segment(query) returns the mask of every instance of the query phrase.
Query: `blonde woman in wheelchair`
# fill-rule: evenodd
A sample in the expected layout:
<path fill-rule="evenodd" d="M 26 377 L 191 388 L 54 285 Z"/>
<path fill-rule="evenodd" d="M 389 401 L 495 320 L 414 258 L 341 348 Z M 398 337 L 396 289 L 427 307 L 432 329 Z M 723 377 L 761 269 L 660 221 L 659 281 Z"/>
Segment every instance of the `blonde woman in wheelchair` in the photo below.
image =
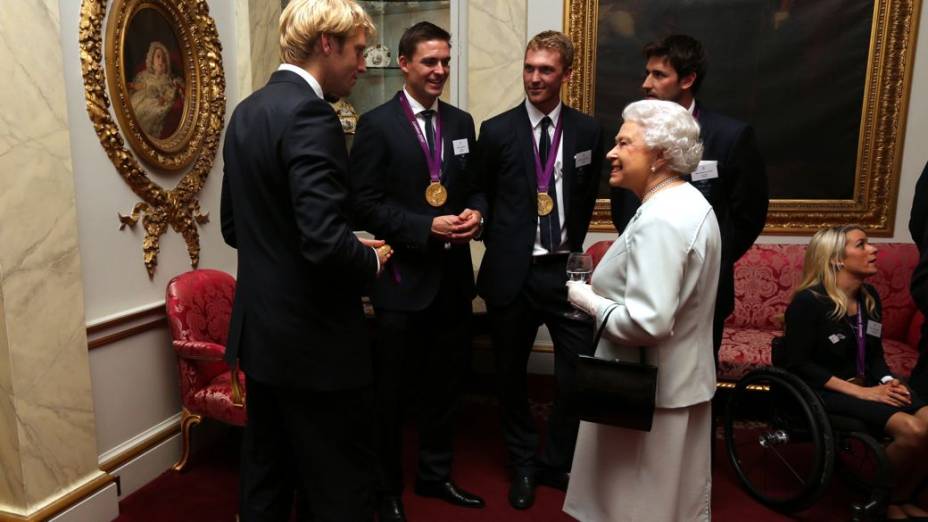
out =
<path fill-rule="evenodd" d="M 880 296 L 865 280 L 876 273 L 877 247 L 869 242 L 865 232 L 857 225 L 848 225 L 820 230 L 812 238 L 805 255 L 802 279 L 786 312 L 785 321 L 785 341 L 787 366 L 819 394 L 827 412 L 860 419 L 873 431 L 889 435 L 893 441 L 885 448 L 895 476 L 895 484 L 887 511 L 887 520 L 928 520 L 928 512 L 913 499 L 928 473 L 928 411 L 926 403 L 890 372 L 883 355 Z"/>

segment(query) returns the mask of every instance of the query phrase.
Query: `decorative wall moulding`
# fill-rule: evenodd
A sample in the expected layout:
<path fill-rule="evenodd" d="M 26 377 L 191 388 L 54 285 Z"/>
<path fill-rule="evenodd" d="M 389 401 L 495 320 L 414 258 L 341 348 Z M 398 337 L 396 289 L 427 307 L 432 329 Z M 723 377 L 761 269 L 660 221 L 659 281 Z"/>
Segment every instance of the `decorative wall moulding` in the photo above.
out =
<path fill-rule="evenodd" d="M 213 165 L 223 126 L 225 110 L 225 82 L 219 37 L 206 0 L 112 0 L 107 16 L 107 0 L 82 0 L 79 39 L 87 111 L 103 148 L 123 179 L 141 200 L 128 215 L 119 214 L 120 227 L 133 226 L 141 219 L 146 233 L 143 243 L 144 261 L 150 278 L 154 275 L 161 236 L 169 226 L 184 237 L 192 267 L 197 267 L 199 260 L 199 237 L 197 225 L 207 222 L 209 215 L 201 212 L 197 197 Z M 184 173 L 174 189 L 166 189 L 151 180 L 145 166 L 160 172 Z M 104 17 L 107 21 L 105 36 L 103 27 Z M 115 122 L 110 112 L 111 100 Z"/>
<path fill-rule="evenodd" d="M 628 0 L 564 0 L 564 29 L 576 46 L 572 80 L 563 91 L 565 102 L 615 128 L 624 105 L 639 98 L 645 63 L 641 53 L 643 45 L 673 32 L 687 33 L 702 41 L 708 55 L 708 73 L 700 94 L 711 108 L 753 124 L 767 162 L 771 196 L 765 233 L 809 235 L 826 226 L 850 223 L 862 224 L 871 235 L 890 236 L 893 232 L 914 53 L 921 0 L 821 0 L 817 2 L 767 2 L 763 0 L 684 3 L 668 8 L 666 4 Z M 594 230 L 613 231 L 607 188 L 603 183 L 592 224 Z"/>

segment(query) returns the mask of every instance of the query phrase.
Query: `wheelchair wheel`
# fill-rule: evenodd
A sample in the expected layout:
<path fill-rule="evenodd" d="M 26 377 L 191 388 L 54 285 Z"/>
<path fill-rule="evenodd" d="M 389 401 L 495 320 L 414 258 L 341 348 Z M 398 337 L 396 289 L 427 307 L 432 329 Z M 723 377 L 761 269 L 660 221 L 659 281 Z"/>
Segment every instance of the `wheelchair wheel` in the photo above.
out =
<path fill-rule="evenodd" d="M 781 369 L 769 367 L 752 371 L 738 382 L 726 405 L 724 423 L 726 447 L 729 459 L 739 479 L 751 496 L 768 507 L 785 512 L 797 511 L 808 507 L 820 497 L 830 480 L 834 464 L 835 446 L 830 424 L 820 400 L 808 386 L 797 377 Z"/>
<path fill-rule="evenodd" d="M 864 502 L 852 504 L 852 520 L 880 519 L 884 515 L 892 484 L 892 469 L 883 443 L 864 431 L 839 432 L 837 426 L 833 425 L 835 431 L 837 451 L 836 463 L 844 480 L 857 490 L 866 492 L 868 498 Z"/>

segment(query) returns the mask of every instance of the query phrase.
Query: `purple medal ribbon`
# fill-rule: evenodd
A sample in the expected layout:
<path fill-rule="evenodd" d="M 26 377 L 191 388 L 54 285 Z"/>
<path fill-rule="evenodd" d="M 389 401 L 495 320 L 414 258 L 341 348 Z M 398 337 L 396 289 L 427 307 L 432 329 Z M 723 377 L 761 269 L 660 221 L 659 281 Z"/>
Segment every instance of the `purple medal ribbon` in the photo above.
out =
<path fill-rule="evenodd" d="M 857 323 L 857 344 L 858 348 L 857 353 L 857 376 L 863 381 L 865 373 L 865 360 L 866 342 L 864 333 L 861 309 L 861 304 L 858 302 Z"/>
<path fill-rule="evenodd" d="M 559 115 L 552 140 L 552 150 L 549 150 L 545 165 L 542 167 L 538 145 L 534 139 L 532 140 L 534 152 L 534 159 L 536 174 L 537 187 L 539 193 L 547 193 L 552 175 L 556 157 L 560 146 L 560 139 L 562 130 L 563 114 Z"/>
<path fill-rule="evenodd" d="M 437 110 L 433 119 L 435 132 L 435 149 L 434 154 L 430 153 L 426 138 L 419 126 L 405 93 L 401 91 L 399 98 L 401 104 L 404 112 L 415 132 L 421 148 L 426 158 L 430 176 L 432 182 L 440 182 L 441 155 L 442 147 L 442 138 L 440 118 L 439 119 Z"/>

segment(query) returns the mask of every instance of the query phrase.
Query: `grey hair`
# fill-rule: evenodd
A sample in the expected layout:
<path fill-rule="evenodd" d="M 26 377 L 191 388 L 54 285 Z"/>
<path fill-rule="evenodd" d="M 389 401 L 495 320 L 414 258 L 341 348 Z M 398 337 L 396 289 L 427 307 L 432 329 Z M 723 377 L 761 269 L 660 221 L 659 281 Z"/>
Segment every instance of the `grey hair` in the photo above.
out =
<path fill-rule="evenodd" d="M 683 175 L 690 174 L 698 165 L 703 153 L 699 125 L 687 110 L 675 102 L 647 99 L 629 104 L 623 111 L 622 117 L 625 122 L 633 122 L 641 127 L 645 145 L 649 148 L 661 151 L 663 157 L 668 163 L 670 170 Z"/>

